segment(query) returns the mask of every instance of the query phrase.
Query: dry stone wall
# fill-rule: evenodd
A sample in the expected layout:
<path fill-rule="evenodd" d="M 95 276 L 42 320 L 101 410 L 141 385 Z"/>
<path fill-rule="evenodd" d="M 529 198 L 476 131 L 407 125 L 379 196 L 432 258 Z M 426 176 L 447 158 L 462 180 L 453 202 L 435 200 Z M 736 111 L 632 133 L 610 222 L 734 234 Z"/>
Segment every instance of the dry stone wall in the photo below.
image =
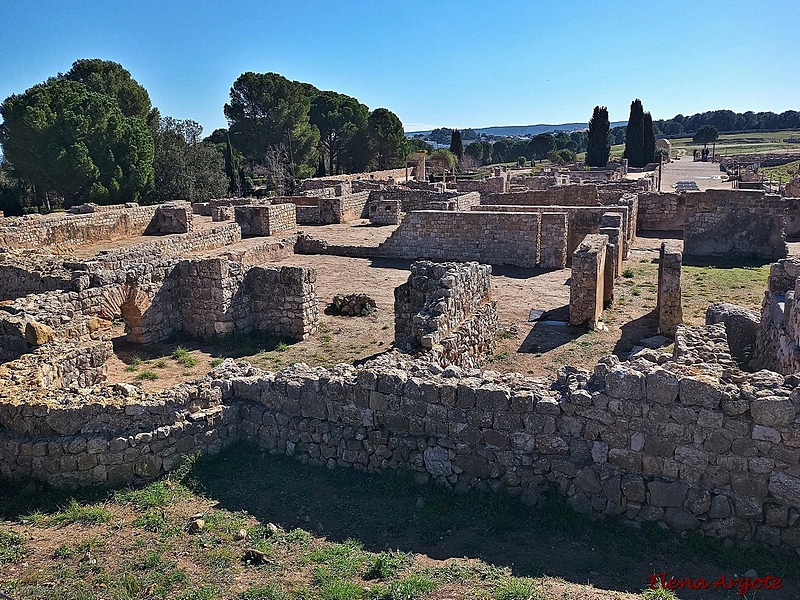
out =
<path fill-rule="evenodd" d="M 157 210 L 157 206 L 127 206 L 121 207 L 110 207 L 106 210 L 82 214 L 55 213 L 47 215 L 30 215 L 4 218 L 0 224 L 0 248 L 39 248 L 64 244 L 79 245 L 101 241 L 112 241 L 142 235 L 152 220 Z"/>
<path fill-rule="evenodd" d="M 271 236 L 280 233 L 295 230 L 297 223 L 296 208 L 294 204 L 288 203 L 283 204 L 261 205 L 251 205 L 235 206 L 234 211 L 235 220 L 240 227 L 243 236 Z"/>
<path fill-rule="evenodd" d="M 540 206 L 594 206 L 598 204 L 598 198 L 597 185 L 569 185 L 565 186 L 557 186 L 542 190 L 530 190 L 515 192 L 482 194 L 481 204 L 488 205 L 517 205 Z"/>
<path fill-rule="evenodd" d="M 660 249 L 658 276 L 657 299 L 658 331 L 663 335 L 674 337 L 678 327 L 682 322 L 681 281 L 681 273 L 682 255 L 678 242 L 663 242 Z"/>
<path fill-rule="evenodd" d="M 768 287 L 762 304 L 760 324 L 756 339 L 756 348 L 750 366 L 755 369 L 769 369 L 785 374 L 800 372 L 800 309 L 795 301 L 798 291 L 798 278 L 800 278 L 800 258 L 793 257 L 780 260 L 771 265 Z"/>
<path fill-rule="evenodd" d="M 369 215 L 370 223 L 374 225 L 398 225 L 401 219 L 401 203 L 397 200 L 382 200 L 376 199 L 369 202 Z"/>
<path fill-rule="evenodd" d="M 638 220 L 637 225 L 639 230 L 650 231 L 683 231 L 685 224 L 685 193 L 655 192 L 639 193 L 638 210 Z"/>
<path fill-rule="evenodd" d="M 406 214 L 400 225 L 385 242 L 380 245 L 379 251 L 398 258 L 419 259 L 424 258 L 440 261 L 475 261 L 487 264 L 508 264 L 523 267 L 535 267 L 538 263 L 538 250 L 540 223 L 539 215 L 535 213 L 512 213 L 473 211 L 467 212 L 433 211 L 414 211 Z"/>
<path fill-rule="evenodd" d="M 125 386 L 93 388 L 86 396 L 62 391 L 50 402 L 23 401 L 9 394 L 9 386 L 0 386 L 0 466 L 3 476 L 30 476 L 59 485 L 124 483 L 154 477 L 176 467 L 182 457 L 197 451 L 214 452 L 237 439 L 256 443 L 266 451 L 290 454 L 313 464 L 375 472 L 394 468 L 415 472 L 419 482 L 431 481 L 458 491 L 507 489 L 508 493 L 536 505 L 548 485 L 554 485 L 578 511 L 646 522 L 661 522 L 678 531 L 701 531 L 708 536 L 735 541 L 755 541 L 792 548 L 800 548 L 800 428 L 795 421 L 800 405 L 798 380 L 764 371 L 752 375 L 706 363 L 690 366 L 670 360 L 622 362 L 613 357 L 603 358 L 593 372 L 564 367 L 555 381 L 472 370 L 442 369 L 433 364 L 390 356 L 367 365 L 310 369 L 300 364 L 275 374 L 228 361 L 200 381 L 157 394 L 144 394 Z"/>
<path fill-rule="evenodd" d="M 444 365 L 478 366 L 493 349 L 497 325 L 496 304 L 491 298 L 491 266 L 474 263 L 436 263 L 422 261 L 412 264 L 408 281 L 395 289 L 395 345 L 412 350 L 422 348 L 431 352 L 431 358 Z"/>
<path fill-rule="evenodd" d="M 608 236 L 600 234 L 589 234 L 584 239 L 574 253 L 572 261 L 572 272 L 570 280 L 569 322 L 573 325 L 587 325 L 591 329 L 596 329 L 600 322 L 604 304 L 604 287 L 606 264 L 606 247 L 608 243 Z"/>
<path fill-rule="evenodd" d="M 683 252 L 685 256 L 739 258 L 755 258 L 774 260 L 788 256 L 788 249 L 785 239 L 785 217 L 787 205 L 786 200 L 776 195 L 767 195 L 763 192 L 743 190 L 711 190 L 700 192 L 686 192 Z"/>

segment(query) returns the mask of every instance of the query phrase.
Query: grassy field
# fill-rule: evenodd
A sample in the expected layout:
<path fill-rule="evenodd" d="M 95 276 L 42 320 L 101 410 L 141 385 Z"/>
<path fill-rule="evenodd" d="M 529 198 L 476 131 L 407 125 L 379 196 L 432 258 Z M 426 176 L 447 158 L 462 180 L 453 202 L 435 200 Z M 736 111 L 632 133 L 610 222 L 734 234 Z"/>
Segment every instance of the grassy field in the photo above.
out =
<path fill-rule="evenodd" d="M 459 496 L 441 488 L 414 484 L 414 473 L 372 475 L 305 465 L 287 457 L 268 455 L 242 444 L 214 458 L 189 461 L 178 473 L 139 489 L 96 490 L 73 496 L 48 489 L 0 483 L 0 590 L 17 600 L 34 598 L 61 600 L 173 598 L 183 600 L 226 598 L 246 600 L 392 600 L 480 598 L 488 600 L 653 599 L 694 598 L 687 592 L 677 596 L 662 590 L 646 590 L 650 574 L 665 571 L 690 578 L 750 570 L 786 578 L 786 589 L 799 585 L 799 559 L 773 550 L 731 548 L 699 536 L 679 537 L 651 523 L 632 527 L 614 519 L 594 523 L 576 513 L 554 493 L 544 491 L 536 511 L 505 493 Z M 770 598 L 792 597 L 770 592 Z"/>
<path fill-rule="evenodd" d="M 772 180 L 772 181 L 785 183 L 800 173 L 800 161 L 794 161 L 783 165 L 771 167 L 763 167 L 760 172 L 763 172 L 767 178 Z"/>
<path fill-rule="evenodd" d="M 732 155 L 768 152 L 778 150 L 794 150 L 800 152 L 800 144 L 787 144 L 782 141 L 787 138 L 800 137 L 800 132 L 789 130 L 784 131 L 751 133 L 743 134 L 722 134 L 716 144 L 716 154 Z M 683 138 L 673 138 L 669 140 L 672 145 L 674 155 L 690 155 L 694 149 L 702 149 L 703 145 L 692 143 L 691 135 Z M 621 158 L 624 150 L 624 144 L 611 146 L 611 158 Z"/>

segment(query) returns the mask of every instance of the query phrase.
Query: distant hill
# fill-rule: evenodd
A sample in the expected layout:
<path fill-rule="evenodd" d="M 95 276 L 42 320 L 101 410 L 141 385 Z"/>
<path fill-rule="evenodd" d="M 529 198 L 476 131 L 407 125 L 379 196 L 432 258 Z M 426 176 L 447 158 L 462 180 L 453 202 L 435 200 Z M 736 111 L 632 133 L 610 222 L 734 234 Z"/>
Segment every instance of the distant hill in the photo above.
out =
<path fill-rule="evenodd" d="M 481 128 L 472 128 L 476 133 L 498 136 L 515 136 L 536 135 L 549 132 L 558 131 L 565 131 L 570 132 L 576 130 L 588 128 L 588 123 L 568 123 L 566 124 L 542 124 L 518 126 L 496 126 Z M 406 136 L 412 136 L 421 134 L 426 135 L 430 134 L 432 130 L 423 131 L 407 132 Z M 611 122 L 611 128 L 627 125 L 626 121 Z"/>

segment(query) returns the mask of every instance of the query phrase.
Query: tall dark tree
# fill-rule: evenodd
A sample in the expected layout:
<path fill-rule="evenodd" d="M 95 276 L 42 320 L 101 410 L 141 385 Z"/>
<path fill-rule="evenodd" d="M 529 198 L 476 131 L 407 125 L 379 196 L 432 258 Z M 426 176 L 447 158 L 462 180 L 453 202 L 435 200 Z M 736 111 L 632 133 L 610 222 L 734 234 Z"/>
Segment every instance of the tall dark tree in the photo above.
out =
<path fill-rule="evenodd" d="M 82 82 L 53 78 L 20 94 L 7 98 L 0 107 L 0 114 L 4 121 L 0 129 L 0 141 L 3 146 L 5 160 L 19 178 L 32 187 L 38 203 L 48 211 L 52 200 L 63 200 L 66 205 L 91 201 L 99 203 L 119 203 L 139 200 L 149 192 L 153 184 L 153 161 L 154 151 L 152 134 L 146 123 L 140 117 L 124 115 L 116 99 L 101 93 L 91 91 Z"/>
<path fill-rule="evenodd" d="M 328 159 L 327 174 L 341 173 L 346 163 L 367 162 L 363 159 L 358 160 L 357 153 L 366 154 L 363 134 L 366 130 L 369 113 L 368 108 L 353 97 L 330 91 L 321 91 L 312 98 L 310 110 L 310 122 L 319 130 L 319 152 Z"/>
<path fill-rule="evenodd" d="M 462 160 L 464 152 L 460 130 L 454 129 L 451 136 L 449 151 L 455 155 L 458 161 Z"/>
<path fill-rule="evenodd" d="M 528 156 L 536 160 L 541 160 L 546 158 L 549 152 L 556 149 L 556 142 L 554 136 L 549 133 L 541 133 L 532 138 L 528 144 L 529 151 Z"/>
<path fill-rule="evenodd" d="M 393 112 L 385 108 L 377 108 L 370 113 L 368 121 L 368 141 L 372 156 L 370 166 L 378 170 L 397 168 L 404 165 L 410 151 L 410 144 L 405 136 L 402 122 Z"/>
<path fill-rule="evenodd" d="M 235 81 L 230 91 L 231 101 L 223 108 L 230 125 L 231 142 L 251 163 L 264 164 L 267 151 L 277 149 L 281 150 L 275 156 L 285 157 L 289 171 L 293 176 L 312 175 L 317 167 L 316 148 L 320 134 L 310 125 L 309 116 L 311 101 L 308 90 L 314 90 L 313 86 L 292 81 L 276 73 L 263 74 L 246 72 Z"/>
<path fill-rule="evenodd" d="M 648 111 L 644 115 L 644 153 L 643 158 L 645 164 L 653 162 L 655 160 L 656 152 L 656 133 L 653 127 L 653 118 Z"/>
<path fill-rule="evenodd" d="M 627 124 L 625 150 L 623 156 L 628 159 L 629 166 L 637 168 L 643 167 L 649 161 L 645 160 L 645 154 L 644 113 L 641 100 L 635 99 L 631 104 L 629 120 Z"/>
<path fill-rule="evenodd" d="M 610 124 L 607 107 L 603 106 L 595 106 L 592 117 L 589 122 L 588 137 L 588 144 L 586 158 L 586 165 L 596 167 L 603 167 L 607 164 L 610 153 L 609 132 L 610 134 Z"/>
<path fill-rule="evenodd" d="M 90 91 L 100 93 L 115 99 L 124 115 L 128 117 L 138 117 L 147 121 L 151 124 L 158 125 L 158 111 L 152 107 L 151 101 L 147 90 L 134 79 L 129 71 L 116 62 L 99 59 L 82 59 L 74 62 L 70 70 L 58 77 L 80 82 L 85 85 Z"/>

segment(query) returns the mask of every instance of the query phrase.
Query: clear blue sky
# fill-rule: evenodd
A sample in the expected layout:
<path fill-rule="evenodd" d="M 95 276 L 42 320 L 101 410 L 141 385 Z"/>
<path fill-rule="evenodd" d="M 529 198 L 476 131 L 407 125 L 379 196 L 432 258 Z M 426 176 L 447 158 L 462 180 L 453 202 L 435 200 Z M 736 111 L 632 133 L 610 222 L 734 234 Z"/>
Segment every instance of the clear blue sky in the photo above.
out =
<path fill-rule="evenodd" d="M 702 0 L 575 1 L 485 0 L 416 1 L 362 0 L 213 1 L 175 2 L 168 0 L 104 1 L 0 0 L 0 100 L 66 70 L 78 58 L 101 58 L 120 62 L 148 91 L 163 115 L 199 120 L 207 133 L 226 124 L 222 109 L 234 80 L 244 71 L 276 72 L 290 78 L 354 96 L 371 108 L 384 106 L 396 112 L 408 131 L 439 126 L 458 127 L 587 121 L 595 104 L 608 105 L 611 120 L 627 120 L 630 101 L 638 96 L 656 119 L 716 109 L 781 111 L 800 108 L 800 35 L 797 0 L 711 2 Z"/>

